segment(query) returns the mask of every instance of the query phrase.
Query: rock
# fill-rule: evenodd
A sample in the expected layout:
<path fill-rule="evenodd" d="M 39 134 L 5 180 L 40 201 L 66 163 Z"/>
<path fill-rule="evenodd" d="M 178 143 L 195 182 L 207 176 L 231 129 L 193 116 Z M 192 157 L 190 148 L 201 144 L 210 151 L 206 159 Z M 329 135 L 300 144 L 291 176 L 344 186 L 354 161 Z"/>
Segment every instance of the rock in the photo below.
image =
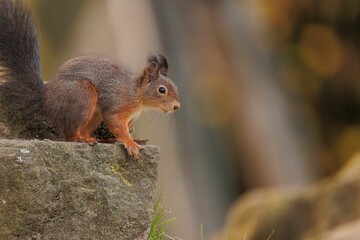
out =
<path fill-rule="evenodd" d="M 360 235 L 360 220 L 358 220 L 340 226 L 334 229 L 333 229 L 325 234 L 324 235 L 324 239 L 329 240 L 353 240 L 358 239 L 358 238 Z"/>
<path fill-rule="evenodd" d="M 301 239 L 359 239 L 359 231 L 352 230 L 353 235 L 346 238 L 335 238 L 344 232 L 339 233 L 348 223 L 359 221 L 360 217 L 360 152 L 350 160 L 349 164 L 336 175 L 310 187 L 296 188 L 278 188 L 257 190 L 249 193 L 239 199 L 229 211 L 228 217 L 223 231 L 213 238 L 216 240 L 228 240 L 230 235 L 235 236 L 240 239 L 245 238 L 255 240 L 274 239 L 278 240 Z"/>
<path fill-rule="evenodd" d="M 159 159 L 159 147 L 146 146 L 142 152 L 143 158 L 139 161 L 126 158 L 124 146 L 117 144 L 99 144 L 93 147 L 86 144 L 65 142 L 16 140 L 10 140 L 0 139 L 0 239 L 99 239 L 136 239 L 147 233 L 151 223 L 151 217 L 157 177 L 157 167 Z"/>

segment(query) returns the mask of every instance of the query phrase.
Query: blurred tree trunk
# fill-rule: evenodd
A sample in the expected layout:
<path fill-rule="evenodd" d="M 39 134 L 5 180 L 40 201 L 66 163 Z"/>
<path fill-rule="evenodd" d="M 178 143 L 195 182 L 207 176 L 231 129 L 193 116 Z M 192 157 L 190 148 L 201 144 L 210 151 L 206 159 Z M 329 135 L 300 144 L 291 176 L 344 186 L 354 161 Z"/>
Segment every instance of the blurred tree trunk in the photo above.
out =
<path fill-rule="evenodd" d="M 312 153 L 308 136 L 299 134 L 298 126 L 291 122 L 287 97 L 282 90 L 278 80 L 276 60 L 266 51 L 260 18 L 256 13 L 256 4 L 251 5 L 249 1 L 192 1 L 188 0 L 176 1 L 159 0 L 154 2 L 154 8 L 157 12 L 164 46 L 172 59 L 177 59 L 173 72 L 180 86 L 182 96 L 183 116 L 180 125 L 184 148 L 188 151 L 183 156 L 184 171 L 190 172 L 188 182 L 193 188 L 194 197 L 198 202 L 197 207 L 203 224 L 209 229 L 214 230 L 222 224 L 224 211 L 228 206 L 237 191 L 243 191 L 253 187 L 309 183 L 318 177 L 317 166 L 310 164 Z M 236 174 L 244 177 L 235 179 Z M 237 158 L 232 159 L 233 153 Z"/>
<path fill-rule="evenodd" d="M 229 130 L 228 124 L 232 117 L 230 110 L 233 104 L 228 105 L 226 109 L 222 109 L 222 104 L 215 102 L 232 96 L 230 82 L 223 82 L 223 78 L 230 79 L 228 66 L 223 64 L 222 53 L 216 38 L 212 34 L 215 29 L 209 21 L 212 17 L 209 4 L 203 1 L 172 1 L 160 0 L 154 1 L 154 8 L 157 14 L 164 47 L 170 59 L 174 60 L 171 72 L 180 89 L 182 107 L 178 124 L 184 151 L 181 155 L 183 171 L 188 175 L 187 181 L 189 186 L 192 186 L 192 197 L 197 203 L 195 208 L 197 218 L 196 220 L 197 226 L 204 225 L 206 230 L 213 231 L 219 228 L 222 224 L 226 211 L 237 191 L 234 186 L 235 178 L 227 160 L 231 158 L 232 150 L 226 135 Z M 217 116 L 219 110 L 223 117 Z"/>
<path fill-rule="evenodd" d="M 238 90 L 237 109 L 237 120 L 239 124 L 235 126 L 237 140 L 246 150 L 245 155 L 247 160 L 242 163 L 249 174 L 247 178 L 252 186 L 300 184 L 309 183 L 319 177 L 319 166 L 312 162 L 311 144 L 314 144 L 307 135 L 297 130 L 304 127 L 302 121 L 297 125 L 291 120 L 290 113 L 291 106 L 290 100 L 283 90 L 280 79 L 276 57 L 271 55 L 265 37 L 265 23 L 261 22 L 262 17 L 259 13 L 260 6 L 251 1 L 242 1 L 238 3 L 226 0 L 214 2 L 213 8 L 219 22 L 218 34 L 222 38 L 225 48 L 224 52 L 236 80 L 235 86 Z"/>

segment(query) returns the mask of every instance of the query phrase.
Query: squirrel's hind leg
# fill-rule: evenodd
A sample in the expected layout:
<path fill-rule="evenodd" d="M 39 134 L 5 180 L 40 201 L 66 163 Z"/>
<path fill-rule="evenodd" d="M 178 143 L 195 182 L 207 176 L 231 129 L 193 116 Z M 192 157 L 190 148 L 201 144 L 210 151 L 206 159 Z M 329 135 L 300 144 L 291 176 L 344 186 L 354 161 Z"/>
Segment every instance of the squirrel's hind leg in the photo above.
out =
<path fill-rule="evenodd" d="M 86 142 L 87 142 L 91 145 L 97 144 L 95 143 L 100 141 L 99 140 L 93 137 L 91 137 L 92 133 L 98 128 L 102 121 L 103 120 L 100 107 L 95 105 L 95 110 L 90 112 L 89 117 L 87 122 L 86 120 L 86 124 L 82 125 L 79 130 L 80 136 L 84 138 Z"/>
<path fill-rule="evenodd" d="M 64 128 L 64 132 L 66 140 L 70 141 L 79 142 L 86 142 L 90 145 L 95 145 L 98 139 L 91 137 L 92 132 L 99 126 L 102 120 L 101 110 L 97 110 L 98 93 L 94 85 L 92 85 L 88 80 L 77 81 L 76 86 L 71 87 L 76 88 L 81 98 L 74 102 L 74 105 L 77 105 L 75 109 L 81 110 L 73 115 L 74 121 L 71 121 L 74 125 L 69 128 Z"/>

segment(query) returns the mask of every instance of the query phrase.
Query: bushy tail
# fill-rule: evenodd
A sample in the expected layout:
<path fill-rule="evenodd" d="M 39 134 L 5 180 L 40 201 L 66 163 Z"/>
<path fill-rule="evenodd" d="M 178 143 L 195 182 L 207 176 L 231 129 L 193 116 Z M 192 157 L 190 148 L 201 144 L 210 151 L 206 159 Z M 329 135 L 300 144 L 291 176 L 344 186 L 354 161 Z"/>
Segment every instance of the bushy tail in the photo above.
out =
<path fill-rule="evenodd" d="M 0 88 L 1 94 L 5 96 L 16 109 L 28 113 L 33 113 L 41 109 L 42 106 L 45 87 L 41 77 L 40 68 L 38 41 L 36 30 L 31 19 L 31 14 L 29 10 L 23 7 L 19 0 L 0 0 L 0 79 L 1 83 Z"/>

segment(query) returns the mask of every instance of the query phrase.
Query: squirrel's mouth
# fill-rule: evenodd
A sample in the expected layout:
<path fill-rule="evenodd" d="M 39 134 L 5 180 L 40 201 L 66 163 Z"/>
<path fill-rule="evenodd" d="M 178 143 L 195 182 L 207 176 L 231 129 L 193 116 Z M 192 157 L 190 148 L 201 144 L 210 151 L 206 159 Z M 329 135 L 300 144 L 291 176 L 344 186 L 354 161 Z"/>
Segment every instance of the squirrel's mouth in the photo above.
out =
<path fill-rule="evenodd" d="M 166 113 L 168 112 L 169 111 L 164 108 L 161 108 L 161 110 L 165 113 Z"/>

